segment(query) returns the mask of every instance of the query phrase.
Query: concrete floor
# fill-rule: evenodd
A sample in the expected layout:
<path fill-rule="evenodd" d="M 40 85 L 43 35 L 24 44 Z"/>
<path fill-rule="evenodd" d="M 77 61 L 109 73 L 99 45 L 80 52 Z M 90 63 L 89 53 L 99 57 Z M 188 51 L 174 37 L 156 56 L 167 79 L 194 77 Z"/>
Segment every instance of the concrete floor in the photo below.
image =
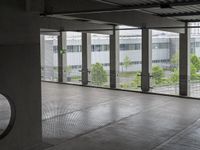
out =
<path fill-rule="evenodd" d="M 42 83 L 43 103 L 42 108 L 43 116 L 43 140 L 47 150 L 200 150 L 200 101 L 188 99 L 144 94 L 129 92 L 100 89 L 75 86 L 46 83 Z"/>

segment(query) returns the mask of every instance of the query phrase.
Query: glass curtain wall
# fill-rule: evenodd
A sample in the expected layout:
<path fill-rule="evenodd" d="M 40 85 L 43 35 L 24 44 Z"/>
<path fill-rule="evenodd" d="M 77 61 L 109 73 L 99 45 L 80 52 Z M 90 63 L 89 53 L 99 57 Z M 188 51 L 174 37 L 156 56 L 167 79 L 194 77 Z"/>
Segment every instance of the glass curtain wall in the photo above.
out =
<path fill-rule="evenodd" d="M 42 80 L 47 81 L 52 81 L 57 82 L 58 80 L 58 36 L 54 35 L 42 35 L 40 36 L 41 44 L 41 75 Z"/>
<path fill-rule="evenodd" d="M 200 28 L 191 28 L 190 31 L 190 47 L 189 51 L 190 55 L 189 54 L 190 60 L 190 78 L 189 82 L 190 88 L 190 89 L 189 93 L 191 97 L 200 97 Z M 192 23 L 189 25 L 194 26 L 199 26 L 200 24 L 200 22 L 195 22 L 197 23 Z"/>
<path fill-rule="evenodd" d="M 65 40 L 66 42 L 65 49 L 63 49 L 63 81 L 66 83 L 76 83 L 81 84 L 81 79 L 82 61 L 82 34 L 79 32 L 64 32 L 65 36 L 63 36 L 67 38 Z"/>
<path fill-rule="evenodd" d="M 152 74 L 151 82 L 152 92 L 166 94 L 175 95 L 179 94 L 179 34 L 175 33 L 161 31 L 153 30 L 152 33 L 152 61 L 151 76 Z"/>
<path fill-rule="evenodd" d="M 141 77 L 140 77 L 142 66 L 141 68 L 142 60 L 142 56 L 141 58 L 142 52 L 141 47 L 142 49 L 141 42 L 141 30 L 123 30 L 123 28 L 130 28 L 126 26 L 120 26 L 121 30 L 119 32 L 120 39 L 119 40 L 120 47 L 119 58 L 119 64 L 118 83 L 118 88 L 129 90 L 141 90 L 140 85 L 141 87 Z"/>
<path fill-rule="evenodd" d="M 89 85 L 100 87 L 109 87 L 110 81 L 110 40 L 109 35 L 99 34 L 91 34 L 91 66 L 89 76 L 90 79 L 88 80 L 90 81 Z"/>

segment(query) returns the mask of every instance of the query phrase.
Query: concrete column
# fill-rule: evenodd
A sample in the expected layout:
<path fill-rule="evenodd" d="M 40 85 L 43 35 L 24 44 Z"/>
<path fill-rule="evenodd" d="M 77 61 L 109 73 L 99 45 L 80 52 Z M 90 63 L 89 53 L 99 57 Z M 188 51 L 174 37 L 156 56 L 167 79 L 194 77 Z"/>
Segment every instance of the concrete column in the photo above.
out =
<path fill-rule="evenodd" d="M 61 31 L 58 37 L 58 82 L 61 83 L 63 82 L 63 56 L 64 46 L 63 48 L 64 42 L 67 40 L 64 41 L 63 37 L 64 33 L 62 32 Z"/>
<path fill-rule="evenodd" d="M 24 1 L 14 1 L 2 0 L 3 5 L 0 5 L 0 21 L 1 19 L 0 28 L 0 52 L 1 50 L 0 59 L 0 93 L 3 93 L 9 96 L 12 101 L 13 99 L 16 109 L 16 119 L 12 130 L 4 139 L 0 140 L 0 150 L 17 150 L 34 149 L 40 150 L 39 145 L 42 144 L 42 138 L 41 115 L 41 86 L 40 63 L 40 31 L 39 12 L 27 12 L 25 8 Z M 32 4 L 34 5 L 39 0 L 34 0 Z"/>
<path fill-rule="evenodd" d="M 179 84 L 179 90 L 180 88 L 179 94 L 183 96 L 187 96 L 189 91 L 189 87 L 190 71 L 189 66 L 190 62 L 189 57 L 189 38 L 190 36 L 188 27 L 187 29 L 187 24 L 186 23 L 185 32 L 186 33 L 181 33 L 180 36 L 180 50 L 179 61 L 180 67 L 179 71 L 180 69 Z"/>
<path fill-rule="evenodd" d="M 82 33 L 82 84 L 84 85 L 88 85 L 89 79 L 89 71 L 91 67 L 91 34 L 89 33 Z"/>
<path fill-rule="evenodd" d="M 66 80 L 66 75 L 65 71 L 67 67 L 67 32 L 62 32 L 62 47 L 63 51 L 62 56 L 62 67 L 63 71 L 62 69 L 63 78 L 63 82 L 67 81 Z"/>
<path fill-rule="evenodd" d="M 41 62 L 41 70 L 42 68 L 41 73 L 41 77 L 44 81 L 45 75 L 45 67 L 44 69 L 45 65 L 45 36 L 44 35 L 40 35 L 40 48 Z"/>
<path fill-rule="evenodd" d="M 150 75 L 152 63 L 152 45 L 151 47 L 152 43 L 152 31 L 148 29 L 142 29 L 142 66 L 141 83 L 141 88 L 143 92 L 148 92 L 150 89 Z"/>
<path fill-rule="evenodd" d="M 113 32 L 112 36 L 111 34 L 110 37 L 110 88 L 114 88 L 113 89 L 117 87 L 118 81 L 117 75 L 119 71 L 119 30 L 116 30 L 117 27 L 114 27 Z"/>

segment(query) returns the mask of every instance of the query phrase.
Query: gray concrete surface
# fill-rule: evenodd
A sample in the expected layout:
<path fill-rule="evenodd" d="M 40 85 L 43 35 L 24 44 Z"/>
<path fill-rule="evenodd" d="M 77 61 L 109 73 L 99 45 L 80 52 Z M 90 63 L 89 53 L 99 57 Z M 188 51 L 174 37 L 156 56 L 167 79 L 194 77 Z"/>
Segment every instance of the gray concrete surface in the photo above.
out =
<path fill-rule="evenodd" d="M 83 87 L 68 85 L 63 85 L 48 83 L 42 83 L 43 103 L 42 107 L 43 121 L 43 141 L 46 145 L 46 150 L 196 150 L 200 149 L 200 120 L 200 101 L 196 100 L 170 97 L 127 92 Z"/>
<path fill-rule="evenodd" d="M 41 96 L 40 73 L 40 45 L 39 36 L 40 32 L 39 15 L 37 12 L 33 12 L 25 9 L 29 7 L 27 2 L 28 1 L 8 0 L 2 0 L 0 6 L 0 21 L 1 19 L 0 28 L 0 52 L 1 50 L 0 59 L 0 93 L 4 93 L 4 94 L 9 96 L 15 104 L 16 108 L 16 119 L 14 125 L 11 132 L 4 138 L 0 140 L 0 150 L 29 150 L 37 145 L 39 145 L 42 143 L 41 126 Z M 36 0 L 31 2 L 32 5 L 40 7 L 37 3 L 41 1 Z"/>

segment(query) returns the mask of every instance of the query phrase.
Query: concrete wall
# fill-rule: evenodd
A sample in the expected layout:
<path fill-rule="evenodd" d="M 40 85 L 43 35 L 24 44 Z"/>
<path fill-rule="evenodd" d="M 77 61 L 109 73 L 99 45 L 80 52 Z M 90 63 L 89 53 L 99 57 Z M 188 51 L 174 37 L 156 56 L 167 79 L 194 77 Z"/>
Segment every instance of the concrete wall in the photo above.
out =
<path fill-rule="evenodd" d="M 25 6 L 25 0 L 1 0 L 0 5 L 0 21 L 1 19 L 0 28 L 0 92 L 4 93 L 10 97 L 14 101 L 16 108 L 16 120 L 13 128 L 9 134 L 2 140 L 0 140 L 0 150 L 28 150 L 36 147 L 37 150 L 41 149 L 38 147 L 41 143 L 41 94 L 40 71 L 40 65 L 39 24 L 39 14 L 35 12 L 27 12 Z M 31 2 L 34 3 L 39 1 L 37 0 Z"/>

